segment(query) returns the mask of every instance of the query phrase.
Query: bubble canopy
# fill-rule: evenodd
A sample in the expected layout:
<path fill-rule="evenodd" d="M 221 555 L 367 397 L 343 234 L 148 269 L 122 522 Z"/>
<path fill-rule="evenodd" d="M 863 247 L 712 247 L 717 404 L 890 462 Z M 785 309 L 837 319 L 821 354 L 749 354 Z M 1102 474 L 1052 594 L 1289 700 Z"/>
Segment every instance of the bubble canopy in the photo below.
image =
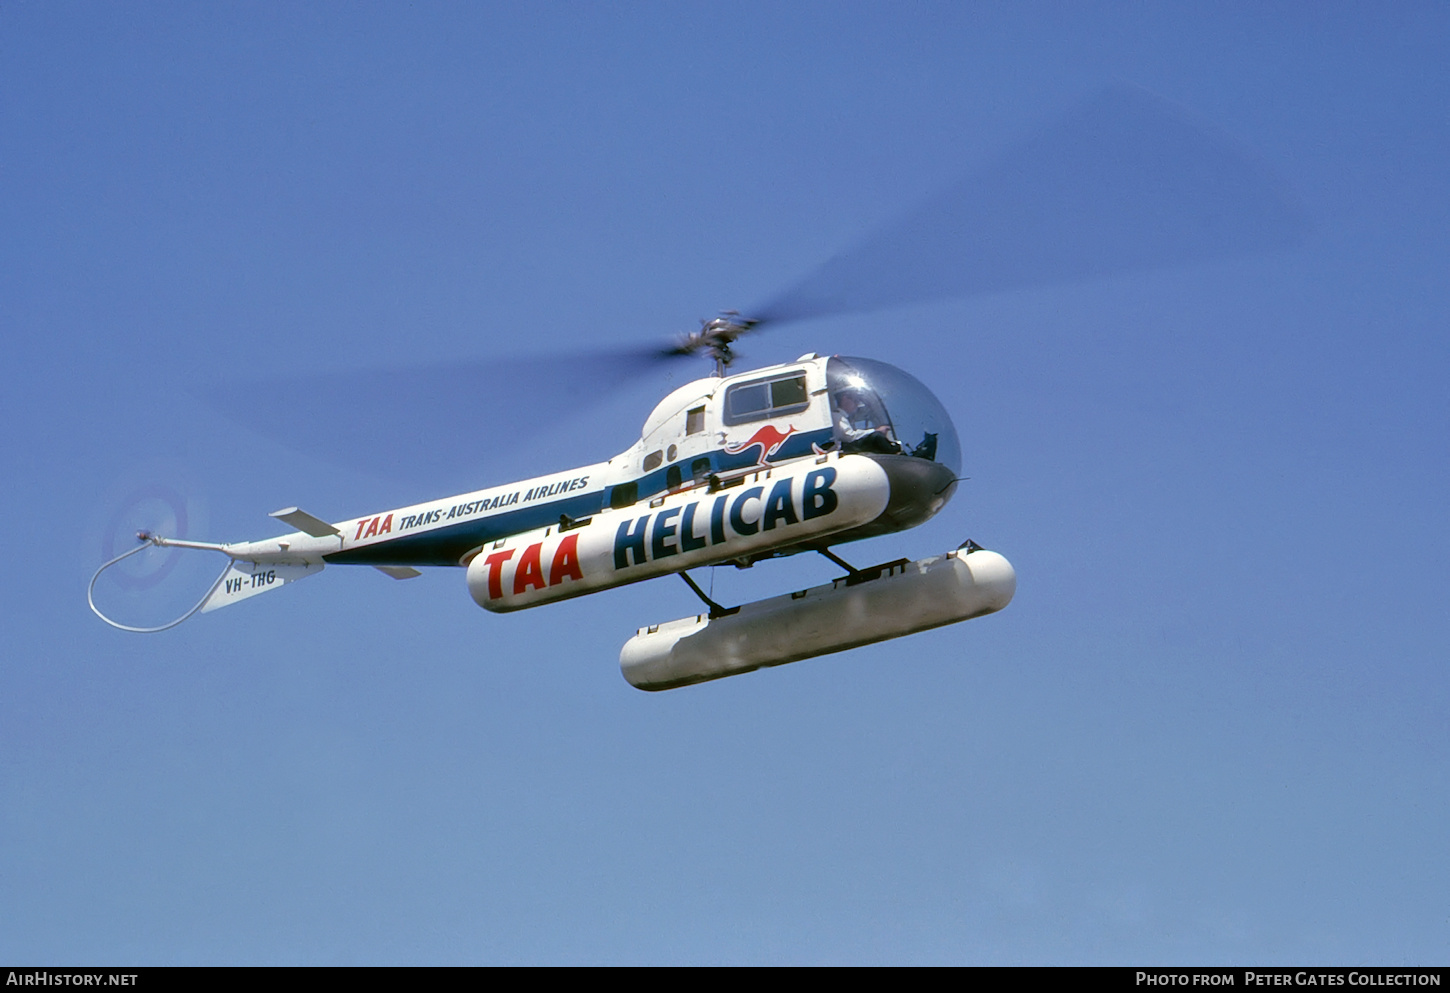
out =
<path fill-rule="evenodd" d="M 855 405 L 845 397 L 862 398 L 867 402 L 856 409 L 869 408 L 877 420 L 884 422 L 889 438 L 899 444 L 901 453 L 931 459 L 959 474 L 961 467 L 961 451 L 956 431 L 944 407 L 920 381 L 902 370 L 884 362 L 857 357 L 835 356 L 828 361 L 827 378 L 833 412 L 840 418 L 844 409 Z"/>

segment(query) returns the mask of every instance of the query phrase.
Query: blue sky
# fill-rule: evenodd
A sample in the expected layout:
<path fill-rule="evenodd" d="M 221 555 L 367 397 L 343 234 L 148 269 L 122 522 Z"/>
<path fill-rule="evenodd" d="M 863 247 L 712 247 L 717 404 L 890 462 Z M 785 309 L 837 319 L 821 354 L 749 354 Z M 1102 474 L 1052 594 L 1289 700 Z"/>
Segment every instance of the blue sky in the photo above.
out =
<path fill-rule="evenodd" d="M 0 634 L 0 959 L 60 963 L 1443 963 L 1450 951 L 1447 851 L 1447 307 L 1450 11 L 1437 4 L 146 5 L 15 4 L 0 9 L 0 317 L 11 375 L 4 410 L 5 619 Z M 660 341 L 722 308 L 752 306 L 1115 83 L 1139 87 L 1222 131 L 1280 179 L 1309 224 L 1298 247 L 793 324 L 743 346 L 746 362 L 781 362 L 809 350 L 876 357 L 916 373 L 953 413 L 970 482 L 928 526 L 851 550 L 861 560 L 927 556 L 973 538 L 1014 561 L 1020 592 L 1003 614 L 849 653 L 659 695 L 636 692 L 618 674 L 617 650 L 638 626 L 695 612 L 683 583 L 658 581 L 508 617 L 480 612 L 452 569 L 404 583 L 344 568 L 153 637 L 123 636 L 89 615 L 83 592 L 120 510 L 140 492 L 182 493 L 197 537 L 228 541 L 276 533 L 265 513 L 293 503 L 332 519 L 601 459 L 629 445 L 654 400 L 703 366 L 627 385 L 599 403 L 543 373 L 480 378 L 473 416 L 418 421 L 418 449 L 464 453 L 464 467 L 407 473 L 327 460 L 331 428 L 300 423 L 291 448 L 220 415 L 206 397 L 282 404 L 287 372 L 358 384 L 359 408 L 410 409 L 370 373 L 408 363 L 474 363 Z M 824 561 L 787 561 L 714 577 L 723 598 L 754 599 L 826 580 Z M 137 611 L 165 609 L 210 574 L 182 565 Z"/>

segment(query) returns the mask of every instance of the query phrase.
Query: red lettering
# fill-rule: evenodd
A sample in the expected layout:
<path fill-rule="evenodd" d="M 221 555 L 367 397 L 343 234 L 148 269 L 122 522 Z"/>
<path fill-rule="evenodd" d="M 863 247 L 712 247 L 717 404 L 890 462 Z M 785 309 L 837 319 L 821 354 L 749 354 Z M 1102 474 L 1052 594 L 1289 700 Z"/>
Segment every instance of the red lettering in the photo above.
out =
<path fill-rule="evenodd" d="M 392 528 L 393 515 L 390 512 L 383 521 L 379 529 L 379 533 L 387 533 L 391 532 Z"/>
<path fill-rule="evenodd" d="M 355 540 L 361 539 L 363 535 L 363 530 L 368 522 L 368 519 L 363 519 L 358 522 L 357 531 L 355 535 Z"/>
<path fill-rule="evenodd" d="M 502 597 L 501 570 L 504 562 L 511 558 L 514 553 L 513 548 L 493 553 L 484 560 L 489 569 L 489 599 L 498 599 Z"/>
<path fill-rule="evenodd" d="M 522 594 L 530 587 L 545 588 L 546 584 L 542 572 L 540 557 L 542 543 L 537 543 L 526 547 L 515 570 L 513 591 L 516 596 Z"/>
<path fill-rule="evenodd" d="M 577 551 L 578 534 L 571 534 L 564 537 L 557 548 L 552 561 L 550 572 L 549 586 L 558 585 L 566 578 L 578 580 L 583 579 Z"/>
<path fill-rule="evenodd" d="M 380 519 L 376 517 L 370 520 L 367 530 L 363 535 L 364 538 L 371 537 L 377 534 L 379 529 L 379 521 Z"/>

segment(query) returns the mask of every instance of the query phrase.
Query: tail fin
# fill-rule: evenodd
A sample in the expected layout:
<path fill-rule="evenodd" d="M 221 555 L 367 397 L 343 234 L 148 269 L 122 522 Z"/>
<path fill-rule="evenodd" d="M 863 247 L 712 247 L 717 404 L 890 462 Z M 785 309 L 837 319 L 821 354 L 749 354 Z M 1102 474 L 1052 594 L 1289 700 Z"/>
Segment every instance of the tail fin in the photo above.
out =
<path fill-rule="evenodd" d="M 200 613 L 207 613 L 283 586 L 322 571 L 325 564 L 321 561 L 302 563 L 275 564 L 232 560 L 226 570 L 214 585 L 200 606 Z"/>

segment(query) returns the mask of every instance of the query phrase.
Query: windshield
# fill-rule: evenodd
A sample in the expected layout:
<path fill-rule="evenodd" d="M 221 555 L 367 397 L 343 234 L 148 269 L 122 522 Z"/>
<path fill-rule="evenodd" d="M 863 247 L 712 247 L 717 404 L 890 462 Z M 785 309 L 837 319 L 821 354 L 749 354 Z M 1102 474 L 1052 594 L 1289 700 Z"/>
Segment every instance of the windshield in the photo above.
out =
<path fill-rule="evenodd" d="M 827 376 L 836 439 L 844 451 L 910 455 L 936 461 L 959 474 L 961 464 L 960 445 L 950 418 L 936 397 L 912 375 L 886 363 L 863 358 L 836 356 L 828 361 Z"/>

